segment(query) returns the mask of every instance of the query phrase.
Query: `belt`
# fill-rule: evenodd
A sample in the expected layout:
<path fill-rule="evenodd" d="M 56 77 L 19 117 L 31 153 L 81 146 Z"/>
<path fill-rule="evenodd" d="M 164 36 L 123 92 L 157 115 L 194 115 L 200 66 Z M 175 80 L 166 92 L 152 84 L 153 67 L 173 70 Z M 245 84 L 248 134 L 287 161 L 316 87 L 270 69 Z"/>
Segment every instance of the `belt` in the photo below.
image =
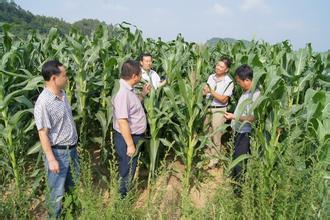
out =
<path fill-rule="evenodd" d="M 146 134 L 144 133 L 140 134 L 130 134 L 133 136 L 144 136 Z"/>
<path fill-rule="evenodd" d="M 61 150 L 71 149 L 76 147 L 76 143 L 75 145 L 54 145 L 53 144 L 52 149 L 63 149 Z"/>
<path fill-rule="evenodd" d="M 210 106 L 207 108 L 226 108 L 227 106 L 228 105 L 224 106 Z"/>
<path fill-rule="evenodd" d="M 142 134 L 131 134 L 131 136 L 137 136 L 142 137 L 140 136 L 145 136 L 145 133 L 140 133 Z M 114 132 L 119 134 L 122 135 L 121 133 L 116 130 L 114 130 Z"/>

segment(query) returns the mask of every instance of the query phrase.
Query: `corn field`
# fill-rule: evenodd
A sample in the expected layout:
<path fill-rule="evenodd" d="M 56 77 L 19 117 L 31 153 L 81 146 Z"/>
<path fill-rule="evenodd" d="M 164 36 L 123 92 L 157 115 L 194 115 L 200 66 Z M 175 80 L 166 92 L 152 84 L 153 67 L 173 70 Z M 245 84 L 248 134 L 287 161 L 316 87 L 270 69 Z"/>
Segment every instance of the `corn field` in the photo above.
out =
<path fill-rule="evenodd" d="M 74 196 L 66 199 L 64 206 L 66 217 L 72 217 L 68 200 L 74 200 L 80 208 L 76 216 L 80 219 L 283 219 L 326 219 L 330 215 L 330 53 L 313 52 L 311 44 L 295 52 L 288 40 L 274 45 L 252 41 L 251 44 L 219 42 L 214 48 L 185 41 L 181 34 L 173 41 L 165 42 L 160 39 L 143 39 L 141 30 L 124 23 L 117 26 L 111 33 L 106 26 L 101 26 L 90 36 L 83 36 L 73 31 L 63 36 L 53 27 L 46 37 L 32 32 L 26 40 L 18 39 L 10 33 L 10 25 L 1 25 L 0 40 L 0 189 L 0 219 L 36 218 L 38 210 L 42 210 L 46 187 L 41 149 L 33 117 L 34 104 L 44 85 L 40 67 L 48 59 L 58 59 L 67 68 L 69 83 L 65 90 L 73 111 L 79 135 L 79 147 L 82 158 L 82 175 Z M 202 93 L 203 87 L 217 60 L 224 55 L 228 56 L 234 61 L 230 72 L 234 80 L 234 70 L 242 64 L 249 64 L 254 70 L 253 88 L 259 87 L 262 94 L 254 105 L 256 120 L 253 131 L 250 155 L 232 160 L 232 137 L 227 140 L 228 153 L 220 158 L 223 169 L 223 181 L 212 193 L 210 198 L 202 208 L 196 208 L 189 197 L 190 189 L 203 181 L 203 152 L 211 134 L 205 133 L 203 126 L 208 106 Z M 118 188 L 116 166 L 112 136 L 112 118 L 111 95 L 117 81 L 122 63 L 129 58 L 137 59 L 142 52 L 152 52 L 154 60 L 154 69 L 162 76 L 167 76 L 168 84 L 161 89 L 153 91 L 144 101 L 150 133 L 144 144 L 144 152 L 140 155 L 141 167 L 149 173 L 136 183 L 129 196 L 122 201 L 116 193 Z M 162 205 L 164 185 L 158 182 L 159 177 L 169 172 L 169 163 L 179 161 L 185 166 L 181 180 L 183 189 L 176 204 L 166 206 Z M 236 197 L 230 184 L 229 174 L 234 165 L 243 160 L 248 161 L 241 197 Z M 100 163 L 107 173 L 92 169 L 90 149 L 100 149 Z M 141 193 L 139 182 L 147 181 L 148 197 L 142 206 L 135 205 Z M 228 110 L 233 111 L 242 91 L 235 85 L 235 92 Z M 103 187 L 101 191 L 98 187 L 101 181 Z M 220 129 L 226 130 L 228 125 Z"/>

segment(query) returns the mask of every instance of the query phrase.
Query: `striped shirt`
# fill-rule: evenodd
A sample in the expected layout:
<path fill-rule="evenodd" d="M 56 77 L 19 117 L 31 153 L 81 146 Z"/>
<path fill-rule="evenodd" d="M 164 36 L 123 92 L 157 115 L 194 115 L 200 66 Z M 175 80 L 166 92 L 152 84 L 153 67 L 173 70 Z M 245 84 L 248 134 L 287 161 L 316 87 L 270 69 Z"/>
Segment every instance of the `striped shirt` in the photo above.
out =
<path fill-rule="evenodd" d="M 161 80 L 158 74 L 153 70 L 151 70 L 148 72 L 142 68 L 141 69 L 142 75 L 142 79 L 148 82 L 152 85 L 154 89 L 156 89 L 160 86 L 161 82 Z"/>
<path fill-rule="evenodd" d="M 77 143 L 78 137 L 75 123 L 73 119 L 72 112 L 71 108 L 67 100 L 67 98 L 63 90 L 61 91 L 63 100 L 57 96 L 53 94 L 50 90 L 45 87 L 41 94 L 39 96 L 36 102 L 34 109 L 34 116 L 36 124 L 38 131 L 44 128 L 48 128 L 48 137 L 51 145 L 74 145 Z"/>

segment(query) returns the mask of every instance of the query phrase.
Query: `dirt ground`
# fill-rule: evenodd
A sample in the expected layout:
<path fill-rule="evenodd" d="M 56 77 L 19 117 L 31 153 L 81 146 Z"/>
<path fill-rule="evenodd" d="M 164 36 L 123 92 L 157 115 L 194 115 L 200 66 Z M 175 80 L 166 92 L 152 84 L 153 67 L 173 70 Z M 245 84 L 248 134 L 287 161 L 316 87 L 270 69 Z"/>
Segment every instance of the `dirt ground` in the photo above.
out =
<path fill-rule="evenodd" d="M 140 193 L 135 205 L 138 208 L 144 206 L 148 200 L 159 207 L 159 212 L 167 211 L 171 208 L 168 207 L 177 207 L 170 211 L 177 212 L 179 211 L 181 194 L 183 193 L 182 178 L 184 174 L 184 165 L 179 161 L 173 161 L 167 165 L 166 170 L 159 175 L 152 186 L 153 190 L 147 187 L 146 181 L 142 184 Z M 223 181 L 223 169 L 215 167 L 215 168 L 203 170 L 205 178 L 197 184 L 192 184 L 192 187 L 189 192 L 189 199 L 196 208 L 203 208 L 207 202 L 212 198 L 212 196 L 218 187 Z M 96 148 L 90 151 L 91 159 L 92 165 L 91 163 L 92 172 L 97 172 L 94 179 L 94 183 L 98 186 L 97 188 L 104 192 L 103 200 L 111 199 L 106 185 L 96 177 L 108 173 L 107 168 L 100 164 L 101 157 L 101 153 L 99 149 Z M 41 198 L 35 200 L 31 206 L 31 214 L 37 219 L 47 219 L 47 211 L 44 206 L 45 198 L 43 195 Z M 146 180 L 148 177 L 148 171 L 140 167 L 137 171 L 138 178 Z M 168 213 L 172 216 L 180 215 L 178 213 Z"/>
<path fill-rule="evenodd" d="M 162 202 L 160 207 L 167 207 L 174 204 L 177 204 L 183 191 L 182 180 L 182 176 L 184 172 L 184 166 L 180 161 L 176 161 L 169 164 L 169 169 L 176 171 L 171 173 L 167 175 L 159 176 L 156 181 L 154 188 L 165 189 L 160 192 L 153 192 L 152 197 L 157 197 L 157 193 L 158 194 L 162 193 Z M 189 197 L 191 201 L 196 208 L 203 208 L 207 202 L 212 196 L 218 187 L 222 183 L 223 169 L 214 167 L 216 168 L 205 170 L 206 174 L 204 175 L 207 176 L 204 181 L 199 183 L 195 185 L 191 188 L 189 193 Z M 137 207 L 141 207 L 145 204 L 148 197 L 148 189 L 145 189 L 141 194 L 137 202 Z"/>

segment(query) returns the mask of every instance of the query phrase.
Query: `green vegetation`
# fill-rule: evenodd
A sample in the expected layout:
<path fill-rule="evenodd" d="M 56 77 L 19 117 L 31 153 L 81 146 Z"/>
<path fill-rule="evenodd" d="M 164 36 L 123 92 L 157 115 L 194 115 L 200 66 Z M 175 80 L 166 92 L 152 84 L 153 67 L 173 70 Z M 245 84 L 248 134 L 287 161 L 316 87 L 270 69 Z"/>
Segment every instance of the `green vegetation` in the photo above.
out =
<path fill-rule="evenodd" d="M 55 18 L 44 16 L 34 15 L 30 12 L 23 9 L 19 6 L 13 1 L 1 0 L 0 3 L 0 23 L 7 23 L 11 24 L 11 33 L 16 37 L 25 39 L 29 33 L 36 31 L 41 34 L 47 34 L 52 27 L 56 27 L 59 33 L 64 34 L 69 34 L 70 29 L 74 29 L 83 35 L 89 35 L 100 25 L 106 25 L 105 23 L 95 19 L 83 19 L 73 23 L 73 24 L 66 22 L 62 19 Z M 113 25 L 108 25 L 109 30 L 113 29 Z"/>
<path fill-rule="evenodd" d="M 79 148 L 81 156 L 82 176 L 74 193 L 66 198 L 64 204 L 64 217 L 84 219 L 276 219 L 326 219 L 330 214 L 329 190 L 330 168 L 330 53 L 314 53 L 310 44 L 296 52 L 287 41 L 273 45 L 253 41 L 247 45 L 240 41 L 232 43 L 221 41 L 213 47 L 186 42 L 181 35 L 171 42 L 142 38 L 139 28 L 133 33 L 128 24 L 122 24 L 110 31 L 107 25 L 100 26 L 89 36 L 73 30 L 65 34 L 52 27 L 46 35 L 35 32 L 28 33 L 27 40 L 17 39 L 11 32 L 13 26 L 1 24 L 0 34 L 0 219 L 24 219 L 45 217 L 45 199 L 46 187 L 40 146 L 32 114 L 34 103 L 43 86 L 40 70 L 42 63 L 49 59 L 59 59 L 67 68 L 70 82 L 66 90 L 77 124 L 80 137 Z M 204 133 L 202 127 L 208 103 L 204 100 L 201 90 L 217 59 L 225 54 L 233 59 L 232 73 L 240 64 L 250 64 L 254 70 L 254 87 L 259 86 L 262 95 L 254 105 L 256 120 L 252 137 L 251 155 L 232 160 L 233 139 L 229 138 L 226 143 L 227 153 L 221 157 L 221 169 L 215 170 L 215 175 L 203 169 L 203 150 L 210 134 Z M 128 58 L 137 59 L 141 52 L 152 52 L 154 56 L 154 66 L 157 72 L 167 77 L 169 82 L 164 88 L 152 92 L 145 102 L 150 128 L 150 138 L 145 140 L 144 149 L 140 155 L 139 173 L 126 199 L 120 199 L 118 194 L 117 167 L 112 137 L 111 91 L 115 87 L 121 65 Z M 234 185 L 239 184 L 230 179 L 228 175 L 232 167 L 242 160 L 247 160 L 247 170 L 240 197 L 232 191 Z M 234 108 L 241 92 L 236 85 L 230 108 Z M 196 197 L 196 190 L 206 197 Z"/>
<path fill-rule="evenodd" d="M 205 43 L 207 44 L 211 47 L 215 47 L 216 46 L 218 42 L 226 42 L 232 44 L 236 43 L 236 42 L 240 41 L 246 46 L 247 46 L 252 42 L 245 40 L 238 40 L 231 38 L 219 38 L 215 37 L 210 39 Z"/>

